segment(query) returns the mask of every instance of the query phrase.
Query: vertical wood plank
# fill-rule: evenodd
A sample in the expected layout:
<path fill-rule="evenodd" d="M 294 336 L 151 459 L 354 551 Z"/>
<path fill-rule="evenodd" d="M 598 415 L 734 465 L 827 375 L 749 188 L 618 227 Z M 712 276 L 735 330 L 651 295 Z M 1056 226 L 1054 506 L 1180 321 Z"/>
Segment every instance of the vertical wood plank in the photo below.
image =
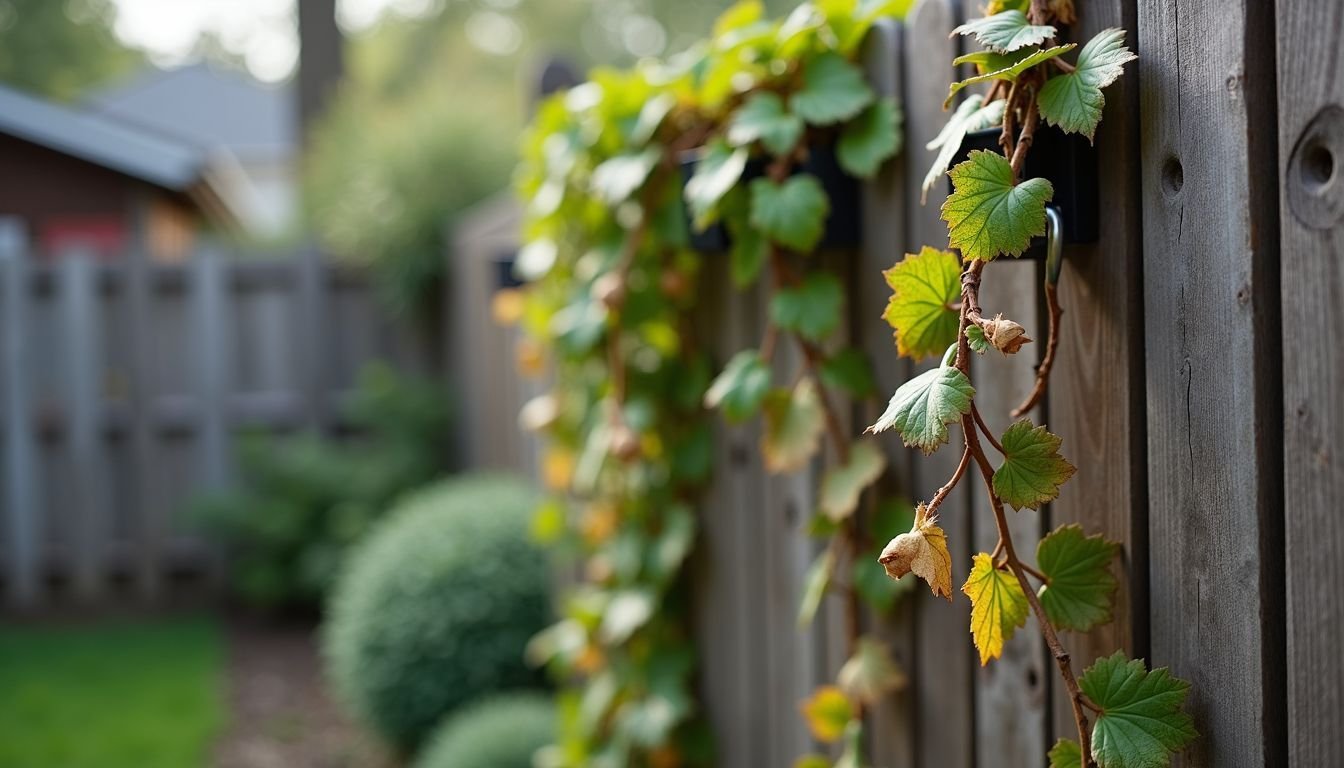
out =
<path fill-rule="evenodd" d="M 1344 665 L 1337 639 L 1344 634 L 1344 565 L 1339 557 L 1344 545 L 1344 407 L 1344 354 L 1333 340 L 1344 336 L 1344 60 L 1338 53 L 1344 42 L 1344 6 L 1336 0 L 1278 1 L 1278 131 L 1282 265 L 1285 532 L 1287 615 L 1287 742 L 1290 766 L 1328 765 L 1344 752 Z"/>
<path fill-rule="evenodd" d="M 1152 661 L 1193 682 L 1189 705 L 1201 735 L 1184 760 L 1186 765 L 1229 767 L 1281 765 L 1281 577 L 1281 432 L 1280 372 L 1277 367 L 1278 255 L 1274 154 L 1273 8 L 1268 3 L 1176 0 L 1139 5 L 1138 27 L 1140 80 L 1148 450 Z"/>
<path fill-rule="evenodd" d="M 914 701 L 917 765 L 926 768 L 969 768 L 974 759 L 973 652 L 968 633 L 969 605 L 959 592 L 950 604 L 920 588 L 915 602 L 916 628 L 914 670 Z M 947 231 L 935 204 L 920 204 L 920 184 L 933 155 L 923 148 L 943 126 L 948 116 L 941 108 L 953 70 L 951 62 L 957 54 L 956 43 L 947 37 L 958 21 L 959 9 L 955 0 L 920 0 L 908 16 L 905 52 L 906 177 L 906 250 L 916 252 L 924 244 L 947 247 Z M 952 493 L 943 505 L 941 519 L 952 552 L 954 586 L 963 583 L 967 571 L 971 546 L 968 500 L 964 485 Z M 916 456 L 912 468 L 914 500 L 929 498 L 952 474 L 960 457 L 952 443 L 930 457 Z M 938 363 L 926 361 L 918 367 L 920 371 Z"/>
<path fill-rule="evenodd" d="M 1122 556 L 1113 568 L 1119 581 L 1113 621 L 1084 635 L 1065 633 L 1061 636 L 1078 673 L 1098 658 L 1122 649 L 1135 658 L 1148 655 L 1147 489 L 1146 420 L 1144 408 L 1143 275 L 1138 156 L 1138 67 L 1132 63 L 1123 77 L 1107 89 L 1104 117 L 1096 137 L 1100 215 L 1100 236 L 1095 244 L 1066 246 L 1058 296 L 1064 311 L 1055 367 L 1047 398 L 1050 429 L 1063 438 L 1062 451 L 1079 469 L 1050 508 L 1050 526 L 1078 522 L 1089 535 L 1099 533 L 1122 545 Z M 1135 45 L 1136 11 L 1134 0 L 1089 0 L 1078 5 L 1079 19 L 1070 37 L 1081 44 L 1105 28 L 1126 28 L 1128 44 Z M 1077 738 L 1071 706 L 1054 670 L 1050 670 L 1055 737 Z"/>
<path fill-rule="evenodd" d="M 70 478 L 73 506 L 70 557 L 67 567 L 72 571 L 74 595 L 79 601 L 92 602 L 101 598 L 104 586 L 104 544 L 109 528 L 107 503 L 105 446 L 101 427 L 102 409 L 101 377 L 102 351 L 94 257 L 88 250 L 75 250 L 60 256 L 59 295 L 62 328 L 64 401 L 66 450 L 72 473 Z"/>
<path fill-rule="evenodd" d="M 301 250 L 298 266 L 298 294 L 300 325 L 298 332 L 299 385 L 304 411 L 304 422 L 307 428 L 317 434 L 322 434 L 331 419 L 327 376 L 329 371 L 325 347 L 329 317 L 327 295 L 330 285 L 327 266 L 323 253 L 316 246 L 308 245 Z"/>
<path fill-rule="evenodd" d="M 131 482 L 131 517 L 134 527 L 134 545 L 132 563 L 139 595 L 148 602 L 160 598 L 167 522 L 163 519 L 158 472 L 154 462 L 153 404 L 154 400 L 154 331 L 152 306 L 155 296 L 150 283 L 151 269 L 147 230 L 148 204 L 142 200 L 133 213 L 136 228 L 130 249 L 125 255 L 125 302 L 128 315 L 127 358 L 128 382 L 129 448 L 132 471 Z"/>
<path fill-rule="evenodd" d="M 976 691 L 976 765 L 1000 768 L 1038 768 L 1045 763 L 1046 748 L 1048 674 L 1054 674 L 1054 666 L 1046 667 L 1046 648 L 1033 616 L 1006 644 L 1001 658 L 978 668 Z M 1018 354 L 1006 357 L 992 349 L 972 362 L 977 404 L 988 427 L 997 437 L 1012 423 L 1008 413 L 1030 392 L 1035 380 L 1035 367 L 1042 350 L 1044 329 L 1036 323 L 1041 288 L 1039 263 L 1000 259 L 985 268 L 980 299 L 986 313 L 1000 313 L 1023 324 L 1038 342 L 1022 349 Z M 999 538 L 982 476 L 973 466 L 963 481 L 972 497 L 974 540 L 979 552 L 992 552 Z M 1029 562 L 1034 562 L 1035 547 L 1040 537 L 1042 513 L 1028 509 L 1013 511 L 1007 511 L 1009 529 L 1018 553 Z M 1043 424 L 1039 407 L 1027 416 L 1036 424 Z"/>
<path fill-rule="evenodd" d="M 855 274 L 851 282 L 854 305 L 850 312 L 856 343 L 873 364 L 879 397 L 857 408 L 855 433 L 877 419 L 883 399 L 909 377 L 910 365 L 896 355 L 890 330 L 880 318 L 890 293 L 879 274 L 897 261 L 906 243 L 904 220 L 905 200 L 903 165 L 898 156 L 863 186 L 863 237 Z M 871 763 L 888 768 L 906 768 L 914 763 L 912 693 L 909 689 L 886 697 L 869 715 Z M 903 55 L 902 29 L 894 20 L 883 20 L 874 26 L 865 45 L 864 58 L 868 79 L 877 93 L 902 101 Z M 874 617 L 872 631 L 886 644 L 895 659 L 909 674 L 914 654 L 913 614 L 907 598 L 888 618 Z M 878 496 L 910 496 L 910 455 L 897 440 L 880 439 L 875 442 L 885 453 L 889 462 L 888 479 L 878 488 Z M 908 155 L 917 150 L 907 143 L 902 151 Z M 876 501 L 876 494 L 869 493 L 869 502 Z"/>
<path fill-rule="evenodd" d="M 3 311 L 0 338 L 3 342 L 3 364 L 7 380 L 4 390 L 4 458 L 5 516 L 8 568 L 6 574 L 8 601 L 17 608 L 37 607 L 43 597 L 39 544 L 40 540 L 36 458 L 37 454 L 32 421 L 30 382 L 29 305 L 27 236 L 21 221 L 4 217 L 0 222 L 0 277 L 3 281 Z"/>
<path fill-rule="evenodd" d="M 198 486 L 202 492 L 220 491 L 227 487 L 231 479 L 232 452 L 227 408 L 232 382 L 232 347 L 225 275 L 226 263 L 224 255 L 216 244 L 207 244 L 194 256 L 191 265 L 194 289 L 191 295 L 192 309 L 195 387 L 198 406 Z"/>

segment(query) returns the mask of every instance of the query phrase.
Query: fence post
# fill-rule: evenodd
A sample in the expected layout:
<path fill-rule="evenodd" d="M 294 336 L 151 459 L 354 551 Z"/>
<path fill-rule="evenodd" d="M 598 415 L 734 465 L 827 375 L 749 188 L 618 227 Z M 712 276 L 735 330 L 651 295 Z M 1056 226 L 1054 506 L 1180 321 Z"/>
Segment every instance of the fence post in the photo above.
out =
<path fill-rule="evenodd" d="M 0 274 L 3 278 L 3 328 L 0 333 L 3 344 L 3 367 L 8 383 L 4 390 L 5 499 L 9 602 L 16 607 L 29 608 L 38 605 L 42 596 L 38 503 L 36 479 L 36 451 L 32 421 L 28 321 L 29 299 L 27 239 L 23 224 L 17 218 L 0 218 Z"/>
<path fill-rule="evenodd" d="M 303 247 L 300 255 L 298 285 L 300 313 L 299 339 L 301 403 L 305 426 L 316 434 L 321 434 L 329 421 L 330 408 L 329 393 L 325 385 L 327 356 L 324 343 L 328 320 L 327 296 L 328 284 L 328 272 L 324 255 L 320 249 L 311 244 Z"/>
<path fill-rule="evenodd" d="M 73 575 L 74 594 L 82 601 L 92 602 L 102 595 L 104 573 L 103 542 L 108 530 L 105 478 L 105 457 L 101 423 L 101 377 L 102 367 L 100 326 L 97 315 L 97 292 L 94 257 L 88 250 L 80 249 L 60 254 L 59 283 L 64 384 L 65 442 L 71 473 L 73 508 L 69 567 Z"/>

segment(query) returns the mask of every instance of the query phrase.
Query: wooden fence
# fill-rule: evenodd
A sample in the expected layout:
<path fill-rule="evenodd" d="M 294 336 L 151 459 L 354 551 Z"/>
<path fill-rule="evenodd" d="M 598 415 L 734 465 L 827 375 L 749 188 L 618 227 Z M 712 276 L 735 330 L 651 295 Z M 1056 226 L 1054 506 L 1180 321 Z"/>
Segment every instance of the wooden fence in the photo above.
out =
<path fill-rule="evenodd" d="M 233 484 L 234 437 L 242 430 L 337 432 L 342 426 L 342 401 L 364 363 L 378 358 L 429 375 L 432 358 L 416 337 L 378 308 L 364 272 L 334 265 L 313 248 L 262 258 L 207 247 L 178 265 L 153 265 L 135 250 L 116 260 L 97 260 L 87 253 L 31 253 L 19 228 L 0 223 L 0 436 L 0 575 L 7 604 L 20 609 L 113 599 L 125 593 L 155 599 L 168 598 L 172 584 L 214 576 L 212 553 L 184 518 L 193 496 Z"/>
<path fill-rule="evenodd" d="M 1337 1 L 1077 0 L 1080 20 L 1069 36 L 1083 41 L 1106 27 L 1123 27 L 1140 59 L 1106 95 L 1106 115 L 1096 140 L 1102 218 L 1096 243 L 1067 247 L 1061 284 L 1063 333 L 1049 398 L 1032 417 L 1058 433 L 1079 472 L 1048 509 L 1013 515 L 1014 537 L 1024 551 L 1047 529 L 1072 521 L 1124 544 L 1119 611 L 1113 623 L 1066 642 L 1077 664 L 1121 648 L 1193 682 L 1189 706 L 1201 735 L 1177 764 L 1213 768 L 1344 765 L 1344 508 L 1344 218 L 1344 5 Z M 702 691 L 723 766 L 785 766 L 812 746 L 798 713 L 798 701 L 833 675 L 841 660 L 840 620 L 825 612 L 813 631 L 799 634 L 794 623 L 802 576 L 817 547 L 801 531 L 814 503 L 817 473 L 768 477 L 756 457 L 754 427 L 719 429 L 715 482 L 702 506 L 703 536 L 695 565 Z M 921 591 L 888 620 L 872 620 L 912 676 L 908 688 L 871 716 L 871 762 L 889 768 L 1041 767 L 1054 739 L 1072 732 L 1067 703 L 1037 632 L 1017 632 L 1001 660 L 981 669 L 973 657 L 964 598 L 950 605 Z M 825 257 L 849 285 L 849 339 L 869 351 L 886 394 L 910 375 L 879 316 L 888 294 L 879 274 L 907 251 L 948 242 L 936 205 L 920 205 L 919 184 L 932 156 L 923 147 L 941 128 L 951 60 L 967 46 L 947 33 L 966 17 L 980 15 L 976 0 L 920 0 L 902 25 L 882 26 L 869 41 L 866 62 L 875 87 L 899 98 L 905 110 L 905 153 L 864 190 L 864 248 Z M 734 292 L 711 262 L 701 302 L 719 361 L 758 341 L 765 317 L 762 296 Z M 480 299 L 471 319 L 480 338 L 471 367 L 489 372 L 477 384 L 481 430 L 510 430 L 523 390 L 495 384 L 511 367 L 508 332 L 490 328 Z M 983 305 L 1044 327 L 1038 262 L 1000 260 L 987 269 Z M 943 507 L 942 523 L 954 545 L 954 582 L 964 579 L 972 551 L 993 545 L 995 533 L 984 495 L 967 482 Z M 1031 386 L 1033 359 L 977 359 L 975 377 L 981 406 L 994 429 Z M 914 458 L 893 439 L 881 441 L 891 459 L 890 488 L 925 499 L 951 475 L 954 451 Z M 463 242 L 458 291 L 489 293 L 493 274 L 481 265 L 510 247 L 497 214 L 482 247 Z M 533 446 L 512 436 L 483 459 L 489 463 L 531 465 Z M 852 433 L 874 420 L 881 402 L 854 408 Z"/>

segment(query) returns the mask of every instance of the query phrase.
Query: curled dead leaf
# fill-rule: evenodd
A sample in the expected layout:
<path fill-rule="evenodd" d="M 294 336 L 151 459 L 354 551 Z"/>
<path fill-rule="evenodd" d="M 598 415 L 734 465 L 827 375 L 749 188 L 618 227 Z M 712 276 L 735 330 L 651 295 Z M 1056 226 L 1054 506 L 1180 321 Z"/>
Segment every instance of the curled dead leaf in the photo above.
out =
<path fill-rule="evenodd" d="M 879 560 L 891 578 L 900 578 L 910 572 L 928 583 L 934 595 L 944 597 L 951 602 L 951 557 L 947 546 L 945 532 L 936 524 L 937 516 L 929 515 L 926 504 L 920 503 L 917 507 L 914 524 L 911 531 L 899 535 L 890 541 L 879 556 Z"/>
<path fill-rule="evenodd" d="M 997 314 L 994 319 L 986 321 L 981 325 L 986 340 L 995 348 L 1004 354 L 1014 354 L 1019 351 L 1022 346 L 1033 341 L 1026 333 L 1024 328 L 1014 321 L 1003 318 L 1002 314 Z"/>

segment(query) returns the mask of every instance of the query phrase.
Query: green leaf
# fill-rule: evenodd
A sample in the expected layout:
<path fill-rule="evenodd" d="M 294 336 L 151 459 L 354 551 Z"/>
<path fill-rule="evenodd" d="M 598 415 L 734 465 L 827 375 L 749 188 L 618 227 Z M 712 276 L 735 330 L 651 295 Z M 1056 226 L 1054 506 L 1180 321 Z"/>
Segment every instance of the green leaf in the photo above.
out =
<path fill-rule="evenodd" d="M 1079 525 L 1062 525 L 1042 539 L 1037 548 L 1037 566 L 1049 581 L 1039 589 L 1038 595 L 1049 620 L 1057 627 L 1083 632 L 1111 620 L 1112 613 L 1112 597 L 1118 584 L 1109 567 L 1119 551 L 1119 545 L 1106 540 L 1102 535 L 1086 536 Z"/>
<path fill-rule="evenodd" d="M 1010 53 L 1026 46 L 1038 45 L 1055 36 L 1056 32 L 1054 26 L 1030 24 L 1022 10 L 1007 10 L 990 16 L 974 19 L 953 29 L 953 34 L 966 35 L 974 35 L 978 42 L 992 50 L 1001 53 Z"/>
<path fill-rule="evenodd" d="M 736 112 L 727 130 L 727 140 L 735 146 L 743 146 L 759 140 L 772 154 L 781 155 L 791 152 L 802 135 L 804 124 L 800 118 L 785 111 L 783 102 L 777 94 L 767 91 L 759 91 L 752 94 Z"/>
<path fill-rule="evenodd" d="M 1092 756 L 1103 768 L 1164 768 L 1170 764 L 1171 756 L 1189 744 L 1197 735 L 1190 717 L 1181 710 L 1189 689 L 1189 683 L 1172 676 L 1165 667 L 1147 671 L 1142 660 L 1127 660 L 1122 651 L 1098 661 L 1078 680 L 1083 691 L 1101 710 L 1092 733 Z"/>
<path fill-rule="evenodd" d="M 755 282 L 769 254 L 769 240 L 754 226 L 742 226 L 732 229 L 732 241 L 730 253 L 730 268 L 732 281 L 739 288 L 748 287 Z"/>
<path fill-rule="evenodd" d="M 1071 43 L 1042 50 L 1030 49 L 1013 55 L 1012 59 L 986 61 L 1001 64 L 1011 60 L 1012 64 L 951 84 L 948 95 L 944 103 L 945 109 L 949 106 L 956 94 L 968 86 L 993 80 L 1016 81 L 1019 76 L 1031 68 L 1074 49 L 1077 45 Z"/>
<path fill-rule="evenodd" d="M 891 578 L 879 560 L 880 550 L 871 550 L 854 561 L 851 575 L 853 587 L 873 611 L 880 614 L 888 614 L 897 604 L 900 597 L 911 592 L 917 583 L 916 577 L 909 576 L 898 579 Z"/>
<path fill-rule="evenodd" d="M 941 216 L 949 225 L 950 244 L 961 251 L 963 258 L 991 261 L 1000 255 L 1018 256 L 1029 247 L 1032 237 L 1045 234 L 1045 203 L 1053 196 L 1053 187 L 1048 180 L 1035 177 L 1014 185 L 1012 169 L 1007 159 L 994 152 L 979 150 L 970 152 L 968 160 L 950 170 L 954 190 L 941 207 Z"/>
<path fill-rule="evenodd" d="M 676 97 L 669 93 L 662 93 L 649 99 L 641 109 L 631 133 L 629 140 L 630 144 L 636 146 L 644 145 L 651 139 L 666 117 L 677 104 Z"/>
<path fill-rule="evenodd" d="M 983 104 L 983 95 L 973 94 L 960 104 L 938 135 L 925 146 L 929 150 L 938 150 L 935 160 L 922 181 L 921 205 L 926 199 L 928 192 L 945 172 L 960 149 L 966 134 L 1001 124 L 1006 103 L 1002 98 L 987 105 Z"/>
<path fill-rule="evenodd" d="M 723 37 L 734 31 L 747 27 L 761 20 L 765 10 L 761 0 L 740 0 L 722 13 L 715 21 L 712 29 L 714 38 Z"/>
<path fill-rule="evenodd" d="M 822 125 L 838 122 L 855 116 L 874 99 L 873 93 L 865 81 L 862 71 L 839 54 L 828 52 L 819 55 L 806 64 L 803 74 L 801 88 L 791 96 L 789 104 L 791 111 L 810 123 Z"/>
<path fill-rule="evenodd" d="M 839 670 L 837 681 L 839 688 L 853 700 L 869 705 L 879 702 L 885 695 L 906 685 L 908 679 L 892 658 L 885 645 L 875 638 L 865 635 L 858 639 L 854 653 Z"/>
<path fill-rule="evenodd" d="M 985 336 L 983 329 L 979 325 L 969 324 L 966 330 L 968 344 L 971 350 L 978 354 L 984 354 L 990 347 L 989 341 Z"/>
<path fill-rule="evenodd" d="M 772 240 L 800 252 L 810 252 L 820 239 L 829 209 L 829 201 L 821 185 L 815 177 L 809 174 L 798 174 L 780 183 L 764 178 L 754 179 L 751 184 L 751 223 Z"/>
<path fill-rule="evenodd" d="M 816 341 L 822 340 L 839 326 L 844 299 L 844 292 L 839 280 L 832 274 L 824 272 L 814 272 L 809 274 L 797 285 L 779 290 L 772 299 L 770 306 L 770 320 L 782 329 L 796 332 L 809 339 Z"/>
<path fill-rule="evenodd" d="M 1028 610 L 1028 601 L 1017 579 L 1013 574 L 995 567 L 989 553 L 979 553 L 974 556 L 972 570 L 962 590 L 972 601 L 971 633 L 983 667 L 991 659 L 1000 657 L 1005 643 L 1011 638 L 1017 628 L 1024 625 Z"/>
<path fill-rule="evenodd" d="M 1124 46 L 1124 29 L 1112 28 L 1098 33 L 1080 51 L 1075 71 L 1051 78 L 1041 90 L 1038 100 L 1040 115 L 1047 122 L 1067 132 L 1080 133 L 1092 140 L 1101 118 L 1105 101 L 1102 90 L 1121 76 L 1124 64 L 1138 58 Z"/>
<path fill-rule="evenodd" d="M 842 168 L 852 175 L 869 179 L 876 173 L 883 162 L 898 153 L 901 140 L 900 128 L 902 116 L 898 106 L 892 98 L 883 98 L 874 102 L 858 116 L 845 124 L 836 145 L 837 159 Z"/>
<path fill-rule="evenodd" d="M 730 191 L 740 178 L 745 167 L 748 155 L 745 149 L 733 149 L 720 140 L 709 144 L 704 154 L 696 165 L 692 176 L 685 185 L 685 198 L 693 217 L 696 228 L 703 229 L 712 221 L 717 204 Z"/>
<path fill-rule="evenodd" d="M 840 756 L 836 761 L 834 768 L 863 768 L 866 764 L 863 754 L 863 723 L 861 719 L 853 719 L 846 725 L 844 735 L 844 748 Z"/>
<path fill-rule="evenodd" d="M 807 627 L 813 620 L 832 577 L 835 565 L 835 553 L 831 548 L 827 548 L 817 557 L 808 569 L 804 581 L 804 588 L 797 619 L 798 627 Z"/>
<path fill-rule="evenodd" d="M 867 431 L 877 433 L 895 427 L 906 446 L 919 447 L 925 454 L 931 453 L 948 440 L 948 426 L 969 412 L 975 390 L 965 375 L 954 367 L 937 367 L 923 373 L 901 385 L 893 395 L 885 412 Z"/>
<path fill-rule="evenodd" d="M 882 273 L 893 293 L 882 316 L 894 330 L 898 354 L 917 360 L 941 353 L 958 338 L 960 312 L 953 307 L 961 297 L 961 264 L 955 254 L 926 246 L 917 254 L 908 254 L 893 267 Z"/>
<path fill-rule="evenodd" d="M 591 179 L 592 187 L 597 196 L 609 205 L 616 205 L 630 198 L 645 182 L 654 168 L 659 164 L 662 154 L 657 147 L 650 147 L 640 152 L 617 155 L 600 164 L 594 169 Z"/>
<path fill-rule="evenodd" d="M 1062 439 L 1046 430 L 1044 426 L 1034 426 L 1029 419 L 1022 419 L 1009 426 L 1000 439 L 1005 453 L 1004 461 L 993 475 L 993 490 L 1003 501 L 1016 509 L 1026 508 L 1039 509 L 1040 505 L 1058 498 L 1060 487 L 1076 472 L 1076 468 L 1058 453 Z"/>
<path fill-rule="evenodd" d="M 1081 768 L 1081 750 L 1077 742 L 1071 739 L 1060 738 L 1048 753 L 1049 761 L 1049 768 Z"/>
<path fill-rule="evenodd" d="M 841 521 L 852 515 L 857 506 L 863 490 L 880 478 L 886 467 L 886 458 L 870 440 L 853 443 L 848 462 L 842 465 L 831 467 L 823 477 L 819 494 L 819 506 L 822 514 L 834 521 Z"/>
<path fill-rule="evenodd" d="M 804 378 L 791 390 L 775 390 L 768 393 L 763 404 L 764 424 L 761 446 L 764 467 L 771 473 L 791 472 L 802 468 L 817 452 L 825 426 L 824 415 L 815 386 L 811 379 Z"/>
<path fill-rule="evenodd" d="M 704 405 L 708 408 L 722 408 L 725 418 L 732 422 L 740 422 L 752 417 L 758 412 L 771 384 L 771 370 L 756 350 L 744 350 L 735 355 L 711 384 L 704 397 Z"/>
<path fill-rule="evenodd" d="M 833 355 L 821 364 L 820 375 L 822 382 L 829 387 L 842 390 L 857 399 L 869 397 L 876 391 L 876 383 L 867 356 L 855 348 L 846 348 Z"/>

